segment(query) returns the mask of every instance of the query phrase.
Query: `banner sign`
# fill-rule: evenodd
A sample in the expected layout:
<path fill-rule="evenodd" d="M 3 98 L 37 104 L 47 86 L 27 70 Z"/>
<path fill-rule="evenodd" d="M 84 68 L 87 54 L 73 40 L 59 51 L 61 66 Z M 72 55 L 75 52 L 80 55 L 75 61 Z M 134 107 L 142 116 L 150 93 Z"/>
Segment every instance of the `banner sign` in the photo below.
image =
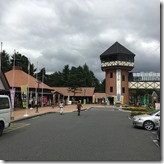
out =
<path fill-rule="evenodd" d="M 26 103 L 27 99 L 26 101 L 27 97 L 27 85 L 22 85 L 21 87 L 21 91 L 22 105 L 24 109 L 26 107 Z"/>
<path fill-rule="evenodd" d="M 47 96 L 43 96 L 42 100 L 43 104 L 43 105 L 47 105 L 48 101 L 48 100 Z"/>
<path fill-rule="evenodd" d="M 118 69 L 116 71 L 116 88 L 117 102 L 120 103 L 121 101 L 121 71 L 122 70 Z"/>
<path fill-rule="evenodd" d="M 12 109 L 14 109 L 14 104 L 15 92 L 15 88 L 11 89 L 10 90 L 11 103 Z"/>
<path fill-rule="evenodd" d="M 160 109 L 160 103 L 155 103 L 155 109 Z"/>

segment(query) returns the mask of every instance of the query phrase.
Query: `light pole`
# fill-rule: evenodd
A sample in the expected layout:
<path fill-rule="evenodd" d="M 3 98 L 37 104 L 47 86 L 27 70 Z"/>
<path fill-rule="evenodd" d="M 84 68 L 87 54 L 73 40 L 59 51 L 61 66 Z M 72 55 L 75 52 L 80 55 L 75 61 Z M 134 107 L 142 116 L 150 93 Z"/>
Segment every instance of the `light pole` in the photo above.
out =
<path fill-rule="evenodd" d="M 36 103 L 36 113 L 38 113 L 38 105 L 39 93 L 39 84 L 41 83 L 38 79 L 36 82 L 38 83 L 37 90 Z"/>
<path fill-rule="evenodd" d="M 42 96 L 41 101 L 41 105 L 43 108 L 43 89 L 44 77 L 44 70 L 45 68 L 43 66 L 42 73 L 42 94 L 41 98 Z"/>
<path fill-rule="evenodd" d="M 2 66 L 1 66 L 2 54 L 2 48 L 3 42 L 1 42 L 1 46 L 0 59 L 0 78 L 1 76 L 1 70 Z"/>

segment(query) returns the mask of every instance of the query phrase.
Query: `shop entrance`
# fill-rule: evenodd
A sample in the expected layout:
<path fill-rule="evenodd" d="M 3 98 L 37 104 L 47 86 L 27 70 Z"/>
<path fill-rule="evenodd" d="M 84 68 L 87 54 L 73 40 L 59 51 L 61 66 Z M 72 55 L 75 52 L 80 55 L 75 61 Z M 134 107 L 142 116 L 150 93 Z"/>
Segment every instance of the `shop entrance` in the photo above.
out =
<path fill-rule="evenodd" d="M 110 105 L 114 105 L 114 97 L 108 97 L 108 100 Z"/>

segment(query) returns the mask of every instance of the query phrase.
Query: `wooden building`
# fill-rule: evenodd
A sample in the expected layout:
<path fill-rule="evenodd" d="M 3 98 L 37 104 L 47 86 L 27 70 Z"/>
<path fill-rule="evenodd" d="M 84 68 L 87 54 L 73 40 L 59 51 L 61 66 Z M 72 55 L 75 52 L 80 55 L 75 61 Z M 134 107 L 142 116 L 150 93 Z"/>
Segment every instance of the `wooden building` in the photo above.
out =
<path fill-rule="evenodd" d="M 38 97 L 39 105 L 47 105 L 51 104 L 52 98 L 52 93 L 53 89 L 47 85 L 42 82 L 38 81 L 37 79 L 21 70 L 21 68 L 19 67 L 15 67 L 15 69 L 13 69 L 5 73 L 5 75 L 9 84 L 10 89 L 11 88 L 15 88 L 15 107 L 22 107 L 22 98 L 21 87 L 22 87 L 26 86 L 28 90 L 29 96 L 29 102 L 33 103 L 30 105 L 34 105 L 34 101 L 36 101 L 36 97 Z"/>
<path fill-rule="evenodd" d="M 81 87 L 77 88 L 74 90 L 68 87 L 52 87 L 54 91 L 55 96 L 54 101 L 55 105 L 59 100 L 64 100 L 66 104 L 71 104 L 75 103 L 79 100 L 82 101 L 80 102 L 84 104 L 88 103 L 86 104 L 92 103 L 92 100 L 94 93 L 95 88 L 93 87 Z"/>

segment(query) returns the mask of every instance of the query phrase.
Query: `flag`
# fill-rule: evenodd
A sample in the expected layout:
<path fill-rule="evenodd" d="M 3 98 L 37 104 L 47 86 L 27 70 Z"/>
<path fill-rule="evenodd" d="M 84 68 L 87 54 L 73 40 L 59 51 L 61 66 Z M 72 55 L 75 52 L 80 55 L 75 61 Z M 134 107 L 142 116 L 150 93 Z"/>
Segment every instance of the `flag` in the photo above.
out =
<path fill-rule="evenodd" d="M 14 104 L 15 92 L 15 88 L 11 88 L 13 89 L 10 89 L 10 93 L 11 101 L 12 109 L 14 109 Z"/>
<path fill-rule="evenodd" d="M 27 97 L 27 85 L 22 85 L 21 88 L 21 92 L 22 102 L 22 106 L 25 107 L 26 107 L 26 103 L 27 99 L 26 101 Z"/>

